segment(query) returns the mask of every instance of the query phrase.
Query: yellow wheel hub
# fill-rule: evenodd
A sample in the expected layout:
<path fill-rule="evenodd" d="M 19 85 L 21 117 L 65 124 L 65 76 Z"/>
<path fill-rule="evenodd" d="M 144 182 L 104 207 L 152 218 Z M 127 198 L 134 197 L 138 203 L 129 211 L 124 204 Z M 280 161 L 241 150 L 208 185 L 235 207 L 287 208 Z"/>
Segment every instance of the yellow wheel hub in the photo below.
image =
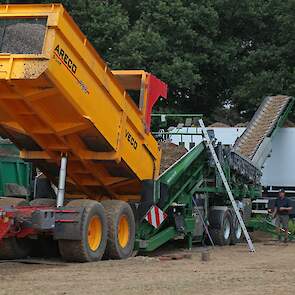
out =
<path fill-rule="evenodd" d="M 92 251 L 96 251 L 98 248 L 101 242 L 102 236 L 102 226 L 101 221 L 98 216 L 93 216 L 90 221 L 88 227 L 88 243 L 89 247 Z"/>
<path fill-rule="evenodd" d="M 125 248 L 128 243 L 129 239 L 129 234 L 130 236 L 129 229 L 129 225 L 127 217 L 124 215 L 122 216 L 121 216 L 119 221 L 118 228 L 118 241 L 121 248 Z"/>

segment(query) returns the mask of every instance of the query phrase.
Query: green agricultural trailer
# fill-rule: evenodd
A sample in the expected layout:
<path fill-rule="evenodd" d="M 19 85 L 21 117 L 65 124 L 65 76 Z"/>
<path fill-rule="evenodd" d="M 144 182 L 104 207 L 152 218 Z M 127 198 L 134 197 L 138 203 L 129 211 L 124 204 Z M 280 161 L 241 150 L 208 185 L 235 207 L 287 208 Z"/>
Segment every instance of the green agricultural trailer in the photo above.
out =
<path fill-rule="evenodd" d="M 30 194 L 31 174 L 31 164 L 26 162 L 19 158 L 19 152 L 17 148 L 8 140 L 0 139 L 0 197 L 14 196 L 19 197 L 23 197 L 27 198 Z"/>

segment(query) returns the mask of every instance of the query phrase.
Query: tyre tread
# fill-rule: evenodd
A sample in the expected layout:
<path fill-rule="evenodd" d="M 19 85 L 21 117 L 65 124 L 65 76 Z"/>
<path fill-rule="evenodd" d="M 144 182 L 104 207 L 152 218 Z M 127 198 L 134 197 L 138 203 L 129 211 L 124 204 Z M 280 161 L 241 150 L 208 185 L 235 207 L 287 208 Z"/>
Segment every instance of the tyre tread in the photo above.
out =
<path fill-rule="evenodd" d="M 133 218 L 133 223 L 134 221 L 134 216 L 132 210 L 129 205 L 129 204 L 123 201 L 117 200 L 104 200 L 106 201 L 102 201 L 102 205 L 104 206 L 108 222 L 109 229 L 108 236 L 107 248 L 106 249 L 105 256 L 106 258 L 117 259 L 127 258 L 128 257 L 123 257 L 119 250 L 118 252 L 115 234 L 117 231 L 115 227 L 117 226 L 116 222 L 116 218 L 117 216 L 124 207 L 128 208 L 130 214 Z M 133 248 L 130 254 L 131 256 L 133 252 Z M 134 222 L 134 226 L 135 228 L 135 224 Z M 130 237 L 133 239 L 135 238 Z M 134 234 L 135 236 L 135 231 Z"/>
<path fill-rule="evenodd" d="M 60 253 L 63 258 L 64 259 L 69 262 L 87 262 L 94 261 L 89 256 L 86 249 L 85 242 L 82 238 L 81 240 L 59 240 L 59 249 Z M 81 199 L 77 200 L 74 200 L 69 202 L 67 205 L 69 207 L 73 206 L 74 207 L 80 207 L 80 206 L 85 208 L 84 214 L 82 216 L 81 224 L 83 225 L 89 213 L 94 205 L 97 205 L 98 202 L 93 200 L 88 200 Z M 83 231 L 83 228 L 81 226 L 80 231 Z"/>

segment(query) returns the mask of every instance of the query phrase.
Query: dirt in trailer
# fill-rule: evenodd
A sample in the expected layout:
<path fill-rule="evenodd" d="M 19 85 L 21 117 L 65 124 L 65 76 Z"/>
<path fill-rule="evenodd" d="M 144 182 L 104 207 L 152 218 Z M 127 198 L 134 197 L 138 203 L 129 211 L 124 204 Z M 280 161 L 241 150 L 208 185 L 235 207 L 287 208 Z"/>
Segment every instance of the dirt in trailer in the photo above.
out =
<path fill-rule="evenodd" d="M 181 146 L 168 142 L 160 142 L 159 144 L 162 151 L 161 161 L 160 170 L 160 174 L 161 174 L 171 166 L 185 154 L 187 153 L 187 149 L 185 147 Z"/>
<path fill-rule="evenodd" d="M 1 285 L 0 294 L 61 294 L 91 294 L 110 295 L 157 294 L 161 295 L 182 294 L 213 294 L 224 295 L 234 294 L 245 295 L 262 294 L 275 295 L 280 294 L 289 295 L 294 294 L 295 286 L 295 243 L 286 244 L 275 242 L 261 242 L 256 244 L 256 253 L 249 253 L 246 244 L 240 244 L 235 246 L 219 247 L 209 250 L 209 261 L 202 261 L 202 252 L 205 248 L 195 247 L 190 251 L 165 247 L 151 256 L 140 256 L 118 261 L 103 261 L 82 264 L 74 263 L 64 263 L 60 261 L 41 264 L 31 264 L 4 262 L 0 264 L 0 279 Z"/>
<path fill-rule="evenodd" d="M 44 36 L 46 27 L 44 25 L 40 24 L 16 22 L 17 23 L 6 23 L 2 20 L 0 23 L 0 53 L 27 54 L 40 54 L 42 51 Z"/>

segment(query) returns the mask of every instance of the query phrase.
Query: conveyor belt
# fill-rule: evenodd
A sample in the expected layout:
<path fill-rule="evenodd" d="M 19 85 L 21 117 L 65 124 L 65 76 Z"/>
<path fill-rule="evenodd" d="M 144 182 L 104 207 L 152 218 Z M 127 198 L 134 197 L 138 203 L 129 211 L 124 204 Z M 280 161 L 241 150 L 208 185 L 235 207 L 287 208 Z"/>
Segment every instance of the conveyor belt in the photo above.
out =
<path fill-rule="evenodd" d="M 267 137 L 271 135 L 273 131 L 276 127 L 280 119 L 284 114 L 287 109 L 288 104 L 294 99 L 289 96 L 278 95 L 276 96 L 270 96 L 265 98 L 263 102 L 258 109 L 250 122 L 247 128 L 242 135 L 236 142 L 234 146 L 234 152 L 242 155 L 252 161 L 256 152 L 263 141 Z"/>

